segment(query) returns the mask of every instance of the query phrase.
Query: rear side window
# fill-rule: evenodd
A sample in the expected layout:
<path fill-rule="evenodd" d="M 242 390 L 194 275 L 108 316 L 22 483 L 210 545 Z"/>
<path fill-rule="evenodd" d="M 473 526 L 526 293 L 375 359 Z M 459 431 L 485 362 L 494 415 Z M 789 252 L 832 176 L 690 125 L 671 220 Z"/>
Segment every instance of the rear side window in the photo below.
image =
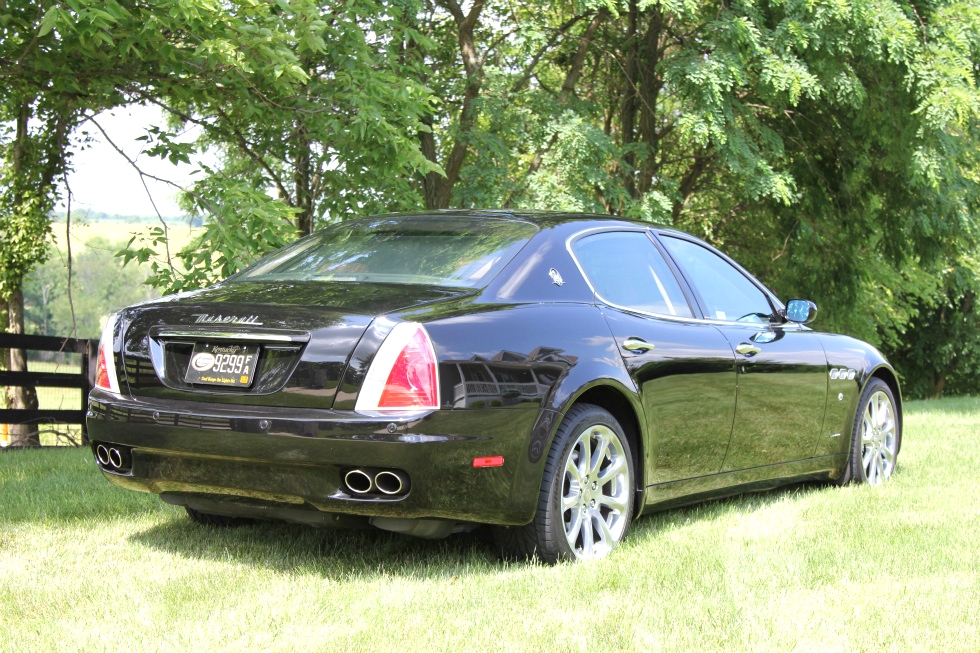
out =
<path fill-rule="evenodd" d="M 611 304 L 648 313 L 684 317 L 694 317 L 678 282 L 665 260 L 645 232 L 604 232 L 582 238 L 574 242 L 573 250 L 585 273 L 599 297 Z"/>
<path fill-rule="evenodd" d="M 513 220 L 430 217 L 413 217 L 350 221 L 326 229 L 262 260 L 238 276 L 232 281 L 276 281 L 280 280 L 370 282 L 476 288 L 485 286 L 516 254 L 538 230 L 533 224 Z"/>
<path fill-rule="evenodd" d="M 677 264 L 700 294 L 705 304 L 707 318 L 728 321 L 764 322 L 769 320 L 774 311 L 766 295 L 740 271 L 714 252 L 693 242 L 664 235 L 662 241 Z"/>

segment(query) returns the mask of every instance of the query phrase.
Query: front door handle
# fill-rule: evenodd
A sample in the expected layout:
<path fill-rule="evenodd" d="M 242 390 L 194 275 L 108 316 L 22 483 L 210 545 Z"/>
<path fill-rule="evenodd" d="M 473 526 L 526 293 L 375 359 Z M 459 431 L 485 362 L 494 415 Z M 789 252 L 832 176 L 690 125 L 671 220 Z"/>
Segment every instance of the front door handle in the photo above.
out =
<path fill-rule="evenodd" d="M 751 357 L 761 352 L 761 349 L 750 343 L 746 342 L 741 342 L 736 348 L 736 352 L 743 355 L 747 357 Z"/>
<path fill-rule="evenodd" d="M 656 346 L 639 338 L 633 337 L 628 337 L 623 343 L 623 348 L 635 352 L 643 352 L 653 350 Z"/>

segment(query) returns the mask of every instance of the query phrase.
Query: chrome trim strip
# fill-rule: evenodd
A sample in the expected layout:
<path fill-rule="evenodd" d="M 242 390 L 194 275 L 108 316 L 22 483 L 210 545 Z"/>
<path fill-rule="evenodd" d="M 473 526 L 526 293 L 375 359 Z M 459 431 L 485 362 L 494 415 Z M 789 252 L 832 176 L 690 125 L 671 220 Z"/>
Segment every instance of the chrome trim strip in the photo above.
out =
<path fill-rule="evenodd" d="M 223 331 L 196 329 L 161 329 L 152 333 L 151 338 L 193 337 L 200 338 L 211 338 L 235 340 L 277 342 L 304 343 L 310 340 L 310 334 L 283 334 L 279 333 Z"/>

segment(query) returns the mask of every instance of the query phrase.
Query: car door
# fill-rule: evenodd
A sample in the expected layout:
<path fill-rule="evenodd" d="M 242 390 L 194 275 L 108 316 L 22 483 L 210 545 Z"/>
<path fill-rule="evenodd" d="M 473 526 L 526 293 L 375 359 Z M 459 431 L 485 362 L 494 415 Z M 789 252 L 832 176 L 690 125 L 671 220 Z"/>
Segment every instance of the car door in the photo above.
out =
<path fill-rule="evenodd" d="M 701 243 L 675 235 L 661 234 L 659 238 L 690 284 L 705 317 L 724 334 L 735 353 L 737 372 L 737 402 L 731 444 L 721 471 L 729 471 L 789 462 L 811 456 L 821 431 L 825 413 L 828 381 L 826 355 L 816 335 L 801 325 L 785 321 L 777 315 L 770 296 L 758 283 L 732 262 Z"/>
<path fill-rule="evenodd" d="M 604 316 L 619 348 L 610 355 L 621 356 L 640 393 L 648 432 L 647 467 L 652 470 L 651 485 L 717 473 L 721 469 L 729 444 L 735 408 L 736 380 L 734 355 L 724 335 L 714 326 L 695 318 L 692 299 L 686 295 L 672 269 L 648 232 L 641 230 L 592 233 L 573 241 L 571 249 L 597 297 Z"/>

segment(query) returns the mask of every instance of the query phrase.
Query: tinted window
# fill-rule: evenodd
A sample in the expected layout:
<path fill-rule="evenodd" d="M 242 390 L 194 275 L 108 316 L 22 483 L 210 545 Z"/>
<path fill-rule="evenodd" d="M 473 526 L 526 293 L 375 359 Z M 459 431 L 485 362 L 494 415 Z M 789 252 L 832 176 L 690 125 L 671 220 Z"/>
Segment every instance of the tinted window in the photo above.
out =
<path fill-rule="evenodd" d="M 656 314 L 692 317 L 691 310 L 677 281 L 663 257 L 644 232 L 605 232 L 578 239 L 573 246 L 574 252 L 597 293 L 602 299 L 616 305 Z"/>
<path fill-rule="evenodd" d="M 768 321 L 773 311 L 765 294 L 735 267 L 710 250 L 690 241 L 669 237 L 662 237 L 663 242 L 690 281 L 697 289 L 705 303 L 706 318 L 731 321 Z"/>
<path fill-rule="evenodd" d="M 234 279 L 235 281 L 296 280 L 374 282 L 462 287 L 483 287 L 509 262 L 537 229 L 531 223 L 503 220 L 426 217 L 422 218 L 394 218 L 345 222 L 317 233 L 261 261 Z"/>

